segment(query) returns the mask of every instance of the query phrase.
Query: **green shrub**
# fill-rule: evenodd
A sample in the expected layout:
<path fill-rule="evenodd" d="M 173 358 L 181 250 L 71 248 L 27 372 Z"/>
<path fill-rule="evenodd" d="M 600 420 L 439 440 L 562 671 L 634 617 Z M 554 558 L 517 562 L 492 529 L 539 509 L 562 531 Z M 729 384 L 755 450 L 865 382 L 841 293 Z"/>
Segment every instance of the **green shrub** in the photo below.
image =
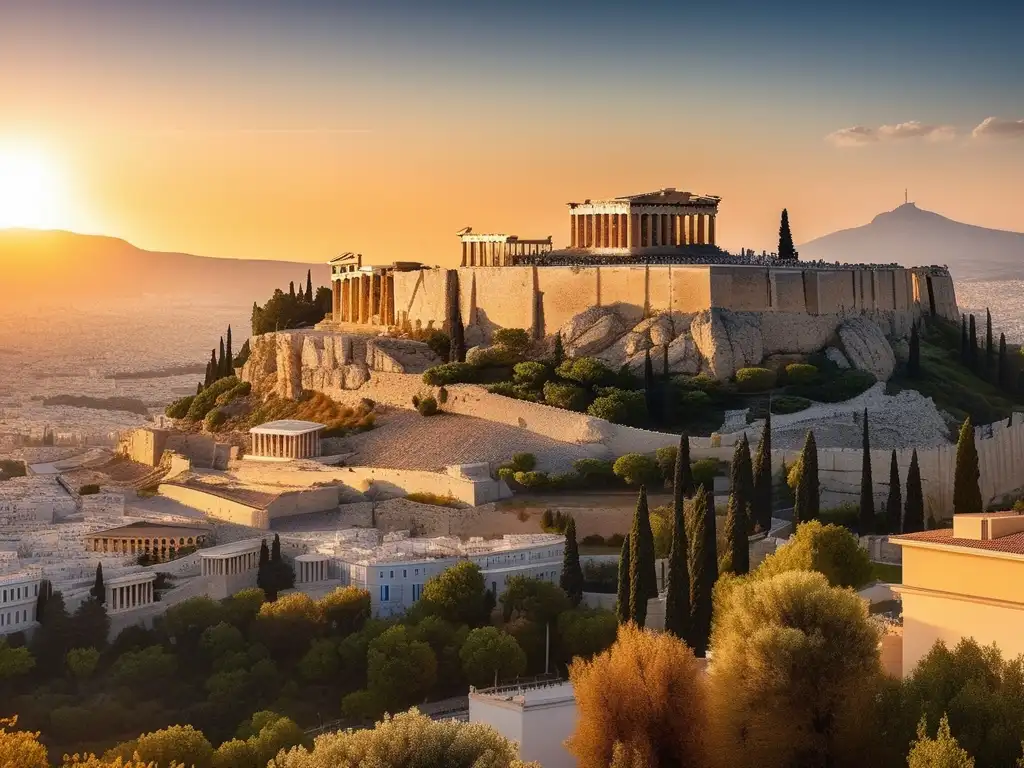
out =
<path fill-rule="evenodd" d="M 498 467 L 497 474 L 498 479 L 503 480 L 507 483 L 514 480 L 515 469 L 507 466 Z"/>
<path fill-rule="evenodd" d="M 792 395 L 783 395 L 771 399 L 771 412 L 774 414 L 789 414 L 803 411 L 811 406 L 812 402 L 806 398 Z"/>
<path fill-rule="evenodd" d="M 581 412 L 586 409 L 588 401 L 588 394 L 583 388 L 570 384 L 549 381 L 543 385 L 544 402 L 549 405 L 573 411 Z"/>
<path fill-rule="evenodd" d="M 737 387 L 741 392 L 759 392 L 768 390 L 775 386 L 777 378 L 776 373 L 770 369 L 758 367 L 750 367 L 748 368 L 742 368 L 737 371 L 735 376 Z"/>
<path fill-rule="evenodd" d="M 531 340 L 527 331 L 519 328 L 503 328 L 495 331 L 492 335 L 492 344 L 503 347 L 518 356 L 523 355 L 530 345 Z"/>
<path fill-rule="evenodd" d="M 474 367 L 481 368 L 507 366 L 514 364 L 520 357 L 504 346 L 478 346 L 470 349 L 466 355 L 466 362 Z"/>
<path fill-rule="evenodd" d="M 590 546 L 605 546 L 605 538 L 598 534 L 591 534 L 581 538 L 579 544 Z"/>
<path fill-rule="evenodd" d="M 100 485 L 93 483 L 83 485 L 79 488 L 78 493 L 81 496 L 98 494 L 100 491 Z"/>
<path fill-rule="evenodd" d="M 536 362 L 524 362 L 514 365 L 514 380 L 516 384 L 524 385 L 534 389 L 540 389 L 552 377 L 553 373 L 552 369 L 548 366 L 542 363 Z"/>
<path fill-rule="evenodd" d="M 594 417 L 603 419 L 613 423 L 634 426 L 639 426 L 645 424 L 648 418 L 645 394 L 641 391 L 614 390 L 609 391 L 605 389 L 606 393 L 596 398 L 587 409 L 587 413 Z"/>
<path fill-rule="evenodd" d="M 712 402 L 712 398 L 707 392 L 699 390 L 691 390 L 680 393 L 678 400 L 679 408 L 684 412 L 690 414 L 698 412 L 711 406 Z"/>
<path fill-rule="evenodd" d="M 187 418 L 192 421 L 199 421 L 204 419 L 211 410 L 215 407 L 217 398 L 222 394 L 234 388 L 240 381 L 234 375 L 217 380 L 197 394 L 188 408 Z"/>
<path fill-rule="evenodd" d="M 440 386 L 461 383 L 473 383 L 477 378 L 477 373 L 474 366 L 464 362 L 451 362 L 428 368 L 423 375 L 423 382 L 430 386 Z"/>
<path fill-rule="evenodd" d="M 720 391 L 723 383 L 705 374 L 699 374 L 693 376 L 681 375 L 674 378 L 673 381 L 684 390 L 689 390 L 702 392 L 709 394 Z"/>
<path fill-rule="evenodd" d="M 571 516 L 559 510 L 552 513 L 552 510 L 546 509 L 542 515 L 541 520 L 541 525 L 543 532 L 550 533 L 564 534 Z"/>
<path fill-rule="evenodd" d="M 170 418 L 179 419 L 185 418 L 196 396 L 192 395 L 177 400 L 168 405 L 165 411 L 166 416 Z"/>
<path fill-rule="evenodd" d="M 549 483 L 549 478 L 547 473 L 534 471 L 516 471 L 513 476 L 515 482 L 527 489 L 538 489 L 547 487 Z"/>
<path fill-rule="evenodd" d="M 439 388 L 437 395 L 438 404 L 443 405 L 447 402 L 448 398 L 448 390 L 443 386 Z"/>
<path fill-rule="evenodd" d="M 215 406 L 220 406 L 227 405 L 235 399 L 241 397 L 247 397 L 251 392 L 251 384 L 248 382 L 240 382 L 227 391 L 219 395 L 215 401 Z"/>
<path fill-rule="evenodd" d="M 621 548 L 625 538 L 623 534 L 616 533 L 606 538 L 605 542 L 607 546 L 617 549 Z"/>
<path fill-rule="evenodd" d="M 789 393 L 820 402 L 833 403 L 843 402 L 861 394 L 876 383 L 874 375 L 869 372 L 850 369 L 843 371 L 836 377 L 813 385 L 795 385 L 789 388 Z"/>
<path fill-rule="evenodd" d="M 804 363 L 795 363 L 785 366 L 786 381 L 792 384 L 811 384 L 817 381 L 820 375 L 817 367 L 813 365 Z"/>
<path fill-rule="evenodd" d="M 554 490 L 566 490 L 581 487 L 583 478 L 575 472 L 566 472 L 562 473 L 549 474 L 548 479 L 548 487 Z"/>
<path fill-rule="evenodd" d="M 226 414 L 219 408 L 214 408 L 207 413 L 203 422 L 205 430 L 212 433 L 217 431 L 222 424 L 227 420 Z"/>
<path fill-rule="evenodd" d="M 420 398 L 416 407 L 421 416 L 427 417 L 435 415 L 440 411 L 436 399 L 430 395 Z"/>
<path fill-rule="evenodd" d="M 632 453 L 621 456 L 614 462 L 613 469 L 615 475 L 622 479 L 626 484 L 635 486 L 642 485 L 650 485 L 658 481 L 660 477 L 660 470 L 658 464 L 652 457 L 637 453 Z"/>
<path fill-rule="evenodd" d="M 527 452 L 518 452 L 513 454 L 507 465 L 511 467 L 516 471 L 530 471 L 536 468 L 536 458 L 534 454 Z"/>
<path fill-rule="evenodd" d="M 586 478 L 598 478 L 611 479 L 615 476 L 613 468 L 613 462 L 609 460 L 590 458 L 583 458 L 573 461 L 573 467 L 578 474 Z"/>
<path fill-rule="evenodd" d="M 695 486 L 704 485 L 710 495 L 714 489 L 714 478 L 723 472 L 723 464 L 716 459 L 710 458 L 697 460 L 691 464 L 691 470 L 693 481 Z"/>
<path fill-rule="evenodd" d="M 494 394 L 521 400 L 533 402 L 539 402 L 540 396 L 538 392 L 524 385 L 506 381 L 487 386 L 487 391 Z"/>
<path fill-rule="evenodd" d="M 617 374 L 600 361 L 594 358 L 582 357 L 563 361 L 557 368 L 557 374 L 562 378 L 576 382 L 586 387 L 592 387 L 612 384 L 617 379 Z"/>
<path fill-rule="evenodd" d="M 451 340 L 448 334 L 441 330 L 435 329 L 431 329 L 423 340 L 432 351 L 441 359 L 447 361 L 449 357 L 451 345 Z"/>
<path fill-rule="evenodd" d="M 666 446 L 656 450 L 655 455 L 658 464 L 663 478 L 667 481 L 672 480 L 674 473 L 674 468 L 678 452 L 678 446 Z"/>
<path fill-rule="evenodd" d="M 852 531 L 857 531 L 860 526 L 860 508 L 858 503 L 854 502 L 846 502 L 838 506 L 820 510 L 819 515 L 820 521 L 824 524 L 830 524 L 840 526 L 848 529 Z"/>

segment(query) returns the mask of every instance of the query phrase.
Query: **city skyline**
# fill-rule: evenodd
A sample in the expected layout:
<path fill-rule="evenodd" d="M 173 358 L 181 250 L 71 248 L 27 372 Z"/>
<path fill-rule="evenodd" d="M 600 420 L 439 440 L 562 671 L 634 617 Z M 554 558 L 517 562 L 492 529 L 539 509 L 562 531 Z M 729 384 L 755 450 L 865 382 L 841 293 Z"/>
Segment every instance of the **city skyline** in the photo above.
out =
<path fill-rule="evenodd" d="M 0 86 L 0 158 L 41 157 L 50 177 L 37 203 L 8 182 L 4 226 L 23 224 L 121 237 L 142 248 L 232 257 L 322 261 L 344 251 L 361 251 L 371 262 L 408 258 L 449 265 L 460 258 L 456 232 L 464 227 L 569 242 L 567 201 L 635 194 L 666 187 L 722 196 L 718 241 L 729 250 L 774 248 L 780 209 L 788 207 L 798 243 L 861 223 L 904 202 L 904 188 L 921 207 L 976 225 L 1024 232 L 1024 97 L 1013 75 L 1024 67 L 1024 53 L 1012 42 L 1024 10 L 994 3 L 984 13 L 907 3 L 896 9 L 876 2 L 838 11 L 793 2 L 767 8 L 729 2 L 695 12 L 655 1 L 636 8 L 604 3 L 481 7 L 466 3 L 379 2 L 370 9 L 343 2 L 181 4 L 149 6 L 110 1 L 11 5 L 0 10 L 0 67 L 18 74 Z"/>

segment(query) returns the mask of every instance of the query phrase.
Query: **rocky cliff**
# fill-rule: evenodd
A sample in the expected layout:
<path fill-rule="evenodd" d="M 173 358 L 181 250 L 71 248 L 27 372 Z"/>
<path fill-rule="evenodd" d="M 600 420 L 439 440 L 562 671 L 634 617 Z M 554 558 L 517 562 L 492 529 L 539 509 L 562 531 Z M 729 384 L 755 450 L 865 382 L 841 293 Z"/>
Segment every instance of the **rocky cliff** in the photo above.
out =
<path fill-rule="evenodd" d="M 661 313 L 633 325 L 620 315 L 614 307 L 592 307 L 568 320 L 560 329 L 564 347 L 570 356 L 594 356 L 616 370 L 625 364 L 637 372 L 642 371 L 648 350 L 658 371 L 666 354 L 669 372 L 691 374 L 704 373 L 722 380 L 730 378 L 740 368 L 760 365 L 766 358 L 777 355 L 804 355 L 824 351 L 840 366 L 869 371 L 882 381 L 892 376 L 896 363 L 895 347 L 909 334 L 912 313 L 861 313 L 814 315 L 778 312 L 742 312 L 713 308 L 695 313 Z"/>

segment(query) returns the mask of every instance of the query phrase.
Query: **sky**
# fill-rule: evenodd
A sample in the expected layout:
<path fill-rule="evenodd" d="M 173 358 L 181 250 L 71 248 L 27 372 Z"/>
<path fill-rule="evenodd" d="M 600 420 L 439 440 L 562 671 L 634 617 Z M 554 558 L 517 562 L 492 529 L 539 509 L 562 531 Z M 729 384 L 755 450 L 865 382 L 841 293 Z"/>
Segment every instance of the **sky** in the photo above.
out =
<path fill-rule="evenodd" d="M 919 206 L 977 225 L 1024 231 L 1024 3 L 772 2 L 679 2 L 374 0 L 370 2 L 227 0 L 3 0 L 0 4 L 0 225 L 26 224 L 117 236 L 145 248 L 216 256 L 321 261 L 346 251 L 362 252 L 367 263 L 406 260 L 452 265 L 461 253 L 455 233 L 464 227 L 568 242 L 568 203 L 670 187 L 723 197 L 717 227 L 721 246 L 774 249 L 780 210 L 788 208 L 797 243 L 863 222 L 903 202 L 905 189 Z M 26 166 L 47 171 L 13 179 Z"/>

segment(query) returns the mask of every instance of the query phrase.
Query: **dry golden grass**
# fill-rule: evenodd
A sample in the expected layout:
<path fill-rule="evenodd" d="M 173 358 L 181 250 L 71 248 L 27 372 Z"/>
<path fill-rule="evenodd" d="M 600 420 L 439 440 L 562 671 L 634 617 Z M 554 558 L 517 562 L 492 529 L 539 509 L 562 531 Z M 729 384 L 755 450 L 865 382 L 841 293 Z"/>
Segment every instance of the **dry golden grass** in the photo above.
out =
<path fill-rule="evenodd" d="M 376 416 L 373 406 L 368 403 L 362 403 L 355 407 L 339 404 L 321 392 L 304 392 L 297 401 L 272 396 L 265 401 L 256 405 L 248 415 L 233 421 L 230 426 L 239 430 L 276 420 L 291 419 L 310 421 L 325 424 L 327 428 L 323 433 L 323 437 L 335 437 L 354 432 L 366 431 L 373 428 Z"/>

